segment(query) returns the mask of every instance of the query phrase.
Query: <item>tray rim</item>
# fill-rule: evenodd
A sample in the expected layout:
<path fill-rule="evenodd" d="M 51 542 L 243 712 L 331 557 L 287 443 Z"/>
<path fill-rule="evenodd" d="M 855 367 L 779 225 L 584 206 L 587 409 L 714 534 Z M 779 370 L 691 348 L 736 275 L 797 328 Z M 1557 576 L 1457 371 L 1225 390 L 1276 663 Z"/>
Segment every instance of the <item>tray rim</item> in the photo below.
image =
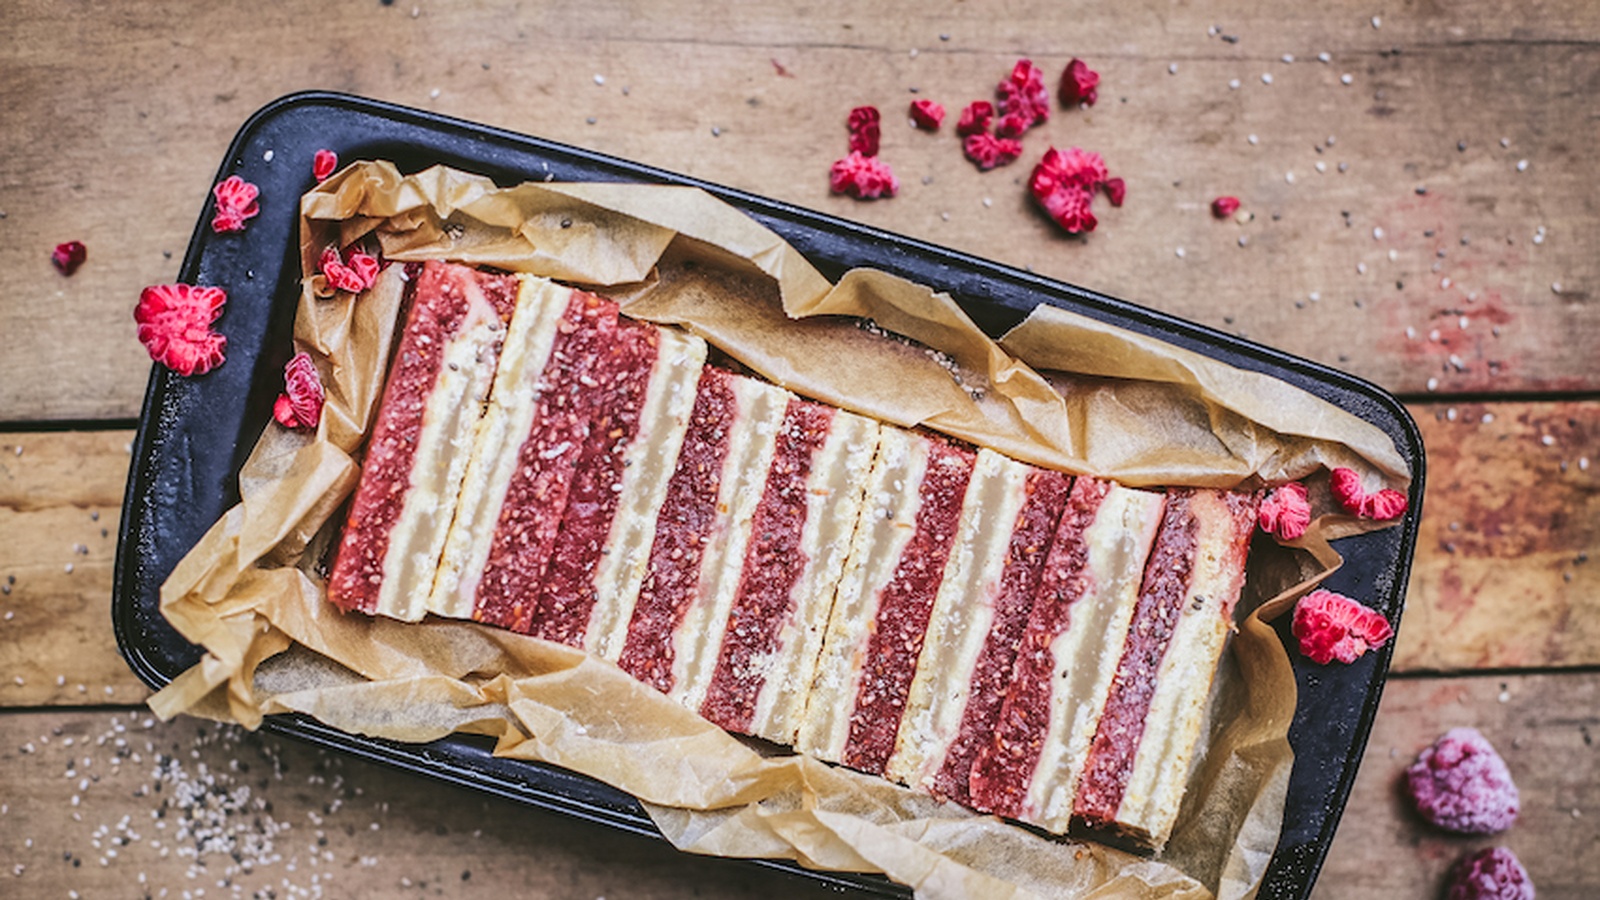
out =
<path fill-rule="evenodd" d="M 1395 395 L 1358 376 L 1176 316 L 960 251 L 784 202 L 590 150 L 416 108 L 333 91 L 311 90 L 289 93 L 262 106 L 240 125 L 221 161 L 214 184 L 242 166 L 242 150 L 265 124 L 286 113 L 311 107 L 372 115 L 404 125 L 466 133 L 526 152 L 542 152 L 626 174 L 627 180 L 700 187 L 770 227 L 769 218 L 781 218 L 868 245 L 888 245 L 1037 295 L 1043 303 L 1065 294 L 1085 314 L 1211 357 L 1222 348 L 1252 363 L 1238 367 L 1261 372 L 1306 389 L 1305 381 L 1361 396 L 1389 418 L 1390 429 L 1361 412 L 1355 415 L 1386 431 L 1412 468 L 1408 513 L 1398 526 L 1398 558 L 1387 600 L 1397 637 L 1372 654 L 1374 671 L 1366 686 L 1359 714 L 1352 724 L 1353 742 L 1321 824 L 1311 859 L 1299 862 L 1292 894 L 1268 888 L 1283 847 L 1282 837 L 1264 876 L 1260 896 L 1305 898 L 1315 883 L 1352 788 L 1377 710 L 1400 627 L 1421 514 L 1426 474 L 1422 436 L 1412 416 Z M 426 758 L 428 745 L 397 745 L 345 733 L 302 715 L 267 717 L 263 729 L 390 766 L 662 840 L 648 819 L 600 815 L 589 809 L 532 794 L 523 786 L 471 766 L 448 768 Z M 118 647 L 136 675 L 153 690 L 166 686 L 179 672 L 167 672 L 136 643 L 129 621 L 129 552 L 137 544 L 135 508 L 161 402 L 179 376 L 153 363 L 139 419 L 120 522 L 111 611 Z M 788 860 L 744 860 L 833 886 L 886 896 L 909 896 L 904 889 L 881 876 L 808 870 Z M 211 202 L 203 204 L 179 270 L 178 281 L 194 283 L 208 242 Z M 559 770 L 566 775 L 590 782 L 642 811 L 634 797 L 593 779 Z M 553 770 L 557 767 L 520 763 Z"/>

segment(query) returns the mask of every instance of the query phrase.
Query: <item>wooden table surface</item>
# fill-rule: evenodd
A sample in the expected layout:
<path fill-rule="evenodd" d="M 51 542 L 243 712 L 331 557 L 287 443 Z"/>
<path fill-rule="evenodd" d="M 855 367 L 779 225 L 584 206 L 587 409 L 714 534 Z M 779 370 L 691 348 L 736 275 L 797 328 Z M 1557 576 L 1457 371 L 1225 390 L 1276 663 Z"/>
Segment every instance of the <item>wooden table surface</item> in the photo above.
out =
<path fill-rule="evenodd" d="M 1519 853 L 1545 899 L 1600 896 L 1600 560 L 1590 564 L 1600 533 L 1600 208 L 1600 6 L 1590 0 L 1195 4 L 1141 0 L 1092 7 L 1048 2 L 557 2 L 184 3 L 9 0 L 0 11 L 0 786 L 0 896 L 419 896 L 688 897 L 803 896 L 821 892 L 755 866 L 690 859 L 659 845 L 277 740 L 192 721 L 154 722 L 113 642 L 108 615 L 116 525 L 137 411 L 150 368 L 129 316 L 141 286 L 171 281 L 226 145 L 251 111 L 287 92 L 322 87 L 408 104 L 635 160 L 869 223 L 1104 291 L 1349 370 L 1401 395 L 1422 427 L 1429 452 L 1426 512 L 1394 669 L 1353 795 L 1314 896 L 1324 899 L 1435 897 L 1452 859 L 1491 840 L 1444 836 L 1406 812 L 1397 773 L 1444 728 L 1476 725 L 1504 752 L 1522 792 L 1522 820 L 1497 839 Z M 908 100 L 928 96 L 956 111 L 988 92 L 1022 55 L 1054 75 L 1076 55 L 1103 74 L 1098 105 L 1054 112 L 1017 165 L 982 175 L 962 159 L 949 125 L 936 137 L 901 126 Z M 1100 229 L 1083 241 L 1064 237 L 1028 206 L 1024 183 L 1045 145 L 1094 149 L 1129 186 L 1122 209 L 1100 204 Z M 883 152 L 903 186 L 897 199 L 865 204 L 827 194 L 826 168 L 844 150 L 844 115 L 860 103 L 885 110 Z M 86 242 L 89 262 L 71 279 L 50 267 L 50 248 L 72 238 Z M 1222 193 L 1242 197 L 1250 222 L 1214 221 L 1207 204 Z"/>

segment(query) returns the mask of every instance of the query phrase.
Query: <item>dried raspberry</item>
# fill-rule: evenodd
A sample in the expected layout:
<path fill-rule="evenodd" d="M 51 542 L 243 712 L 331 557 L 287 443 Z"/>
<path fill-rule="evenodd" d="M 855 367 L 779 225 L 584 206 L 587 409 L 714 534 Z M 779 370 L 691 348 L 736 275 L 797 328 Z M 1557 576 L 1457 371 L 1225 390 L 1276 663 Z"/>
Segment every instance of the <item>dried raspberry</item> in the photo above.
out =
<path fill-rule="evenodd" d="M 1330 479 L 1330 490 L 1338 504 L 1349 514 L 1384 521 L 1396 518 L 1403 514 L 1409 505 L 1405 494 L 1392 489 L 1384 489 L 1371 494 L 1367 493 L 1361 483 L 1360 475 L 1353 470 L 1341 467 L 1333 469 Z"/>
<path fill-rule="evenodd" d="M 946 113 L 942 105 L 927 99 L 918 99 L 911 102 L 909 113 L 911 119 L 919 129 L 931 131 L 936 131 L 941 125 Z"/>
<path fill-rule="evenodd" d="M 1030 192 L 1056 223 L 1070 234 L 1088 233 L 1098 225 L 1091 209 L 1094 192 L 1105 186 L 1110 193 L 1108 174 L 1103 159 L 1099 154 L 1082 150 L 1075 147 L 1063 152 L 1051 147 L 1043 156 L 1030 177 Z M 1122 198 L 1114 194 L 1114 202 Z"/>
<path fill-rule="evenodd" d="M 285 427 L 293 429 L 314 429 L 320 420 L 325 397 L 319 374 L 309 354 L 301 352 L 294 355 L 285 367 L 285 390 L 275 401 L 273 412 L 274 418 Z"/>
<path fill-rule="evenodd" d="M 1021 112 L 1010 112 L 995 121 L 995 135 L 1001 138 L 1016 138 L 1021 136 L 1031 124 L 1031 119 Z"/>
<path fill-rule="evenodd" d="M 898 189 L 898 182 L 889 166 L 880 160 L 853 150 L 848 156 L 836 161 L 831 168 L 830 183 L 832 191 L 865 200 L 894 196 Z"/>
<path fill-rule="evenodd" d="M 1069 107 L 1078 105 L 1093 106 L 1097 100 L 1097 86 L 1100 80 L 1100 74 L 1088 68 L 1082 60 L 1074 58 L 1065 69 L 1060 80 L 1058 95 L 1062 104 Z"/>
<path fill-rule="evenodd" d="M 352 252 L 348 266 L 343 262 L 336 247 L 330 247 L 325 250 L 320 259 L 320 268 L 329 286 L 335 289 L 358 293 L 371 287 L 375 282 L 380 266 L 376 259 L 359 251 Z"/>
<path fill-rule="evenodd" d="M 1103 183 L 1103 187 L 1111 204 L 1115 207 L 1121 208 L 1126 195 L 1126 183 L 1121 177 L 1109 178 Z"/>
<path fill-rule="evenodd" d="M 213 193 L 216 201 L 212 226 L 215 233 L 239 232 L 244 230 L 246 221 L 259 213 L 259 205 L 257 201 L 260 189 L 235 174 L 214 186 Z"/>
<path fill-rule="evenodd" d="M 1233 215 L 1239 208 L 1241 204 L 1237 197 L 1229 196 L 1220 196 L 1212 201 L 1211 207 L 1213 216 L 1219 219 L 1226 219 Z"/>
<path fill-rule="evenodd" d="M 1335 658 L 1344 663 L 1351 663 L 1368 651 L 1382 646 L 1393 634 L 1392 627 L 1381 614 L 1350 598 L 1319 588 L 1299 600 L 1293 613 L 1292 632 L 1298 640 L 1301 653 L 1318 664 L 1326 664 Z"/>
<path fill-rule="evenodd" d="M 1513 825 L 1519 810 L 1519 795 L 1504 761 L 1480 732 L 1471 728 L 1453 728 L 1420 753 L 1417 761 L 1406 772 L 1408 791 L 1418 810 L 1428 821 L 1444 829 L 1461 833 L 1488 834 L 1501 831 Z"/>
<path fill-rule="evenodd" d="M 1258 521 L 1262 530 L 1282 540 L 1293 540 L 1302 536 L 1309 526 L 1311 514 L 1306 487 L 1301 482 L 1290 482 L 1271 492 L 1260 506 Z"/>
<path fill-rule="evenodd" d="M 75 240 L 59 244 L 54 248 L 51 258 L 54 265 L 62 275 L 71 277 L 86 260 L 86 246 L 81 242 Z"/>
<path fill-rule="evenodd" d="M 966 137 L 963 142 L 963 149 L 967 158 L 977 164 L 980 170 L 987 170 L 1013 162 L 1020 156 L 1022 149 L 1021 143 L 1014 140 L 996 137 L 987 133 L 978 133 Z"/>
<path fill-rule="evenodd" d="M 1383 489 L 1368 496 L 1363 506 L 1363 514 L 1375 520 L 1384 521 L 1397 518 L 1403 514 L 1408 507 L 1408 499 L 1402 492 L 1392 489 Z"/>
<path fill-rule="evenodd" d="M 1535 900 L 1535 890 L 1528 874 L 1512 851 L 1503 847 L 1491 847 L 1466 856 L 1457 862 L 1452 868 L 1446 900 Z"/>
<path fill-rule="evenodd" d="M 995 111 L 993 104 L 985 100 L 980 100 L 970 103 L 961 113 L 956 128 L 958 135 L 965 137 L 984 132 L 988 130 L 990 121 L 994 117 Z"/>
<path fill-rule="evenodd" d="M 999 109 L 1000 114 L 1020 114 L 1025 120 L 1028 127 L 1048 120 L 1050 112 L 1048 92 L 1044 85 L 1042 72 L 1028 59 L 1018 59 L 1008 79 L 999 83 L 995 89 L 1000 100 Z"/>
<path fill-rule="evenodd" d="M 875 107 L 865 106 L 853 109 L 849 115 L 847 122 L 849 133 L 849 147 L 851 151 L 867 157 L 872 157 L 878 155 L 880 143 L 880 113 Z"/>
<path fill-rule="evenodd" d="M 226 338 L 209 327 L 221 314 L 227 298 L 222 288 L 173 284 L 147 287 L 142 292 L 134 313 L 139 339 L 155 361 L 183 375 L 203 374 L 223 363 Z"/>
<path fill-rule="evenodd" d="M 314 155 L 313 164 L 313 174 L 317 182 L 325 181 L 338 167 L 338 157 L 333 151 L 326 149 L 318 149 Z"/>

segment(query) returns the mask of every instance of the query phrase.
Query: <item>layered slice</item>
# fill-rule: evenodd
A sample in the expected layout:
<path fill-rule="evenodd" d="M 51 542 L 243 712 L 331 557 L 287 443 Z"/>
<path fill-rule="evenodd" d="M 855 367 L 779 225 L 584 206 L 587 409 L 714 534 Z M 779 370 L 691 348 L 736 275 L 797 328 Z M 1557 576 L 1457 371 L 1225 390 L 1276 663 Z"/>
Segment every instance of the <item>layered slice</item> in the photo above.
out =
<path fill-rule="evenodd" d="M 885 771 L 887 778 L 963 802 L 967 800 L 967 771 L 990 734 L 1001 703 L 1050 544 L 1067 497 L 1071 479 L 1058 473 L 1042 471 L 982 448 L 969 482 L 953 547 L 935 602 L 895 746 Z"/>
<path fill-rule="evenodd" d="M 956 539 L 966 493 L 976 460 L 974 452 L 947 442 L 884 427 L 866 491 L 866 501 L 834 603 L 822 655 L 798 740 L 801 751 L 872 774 L 882 774 L 893 751 L 935 601 Z"/>
<path fill-rule="evenodd" d="M 792 395 L 780 388 L 714 368 L 706 368 L 699 379 L 689 429 L 666 490 L 641 585 L 617 661 L 621 669 L 697 711 L 704 703 L 727 628 L 754 520 Z"/>
<path fill-rule="evenodd" d="M 1095 729 L 1073 812 L 1091 825 L 1116 829 L 1154 847 L 1163 845 L 1177 817 L 1195 747 L 1205 716 L 1206 704 L 1245 577 L 1245 562 L 1258 511 L 1258 494 L 1176 488 L 1170 491 L 1159 533 L 1142 581 L 1131 630 L 1118 664 L 1110 699 Z"/>
<path fill-rule="evenodd" d="M 816 669 L 836 587 L 861 508 L 867 476 L 877 447 L 879 428 L 872 420 L 796 398 L 789 401 L 752 523 L 735 594 L 701 714 L 724 729 L 793 745 Z"/>
<path fill-rule="evenodd" d="M 496 366 L 497 355 L 517 302 L 518 282 L 514 277 L 487 274 L 465 267 L 429 261 L 414 282 L 411 303 L 378 411 L 358 484 L 327 585 L 329 599 L 343 609 L 382 614 L 411 622 L 427 613 L 428 592 L 434 578 Z"/>
<path fill-rule="evenodd" d="M 1051 546 L 993 733 L 969 770 L 970 806 L 1032 823 L 1054 832 L 1065 832 L 1070 822 L 1078 779 L 1120 663 L 1145 567 L 1163 512 L 1165 495 L 1127 488 L 1082 475 L 1074 483 Z"/>
<path fill-rule="evenodd" d="M 440 615 L 471 618 L 525 633 L 531 629 L 536 604 L 583 451 L 604 393 L 595 389 L 610 357 L 604 352 L 616 342 L 618 308 L 608 300 L 532 278 L 525 282 L 517 316 L 513 319 L 485 418 L 475 441 L 472 460 L 429 604 Z"/>

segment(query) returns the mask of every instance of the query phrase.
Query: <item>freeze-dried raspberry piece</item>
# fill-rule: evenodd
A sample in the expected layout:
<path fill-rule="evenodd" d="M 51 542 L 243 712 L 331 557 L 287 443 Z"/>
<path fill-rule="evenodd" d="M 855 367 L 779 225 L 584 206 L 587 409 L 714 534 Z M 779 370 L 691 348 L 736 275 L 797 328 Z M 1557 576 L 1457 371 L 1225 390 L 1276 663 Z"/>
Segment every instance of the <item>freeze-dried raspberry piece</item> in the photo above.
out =
<path fill-rule="evenodd" d="M 852 151 L 848 156 L 836 161 L 832 166 L 830 174 L 830 184 L 832 191 L 865 200 L 894 196 L 898 190 L 898 182 L 889 166 L 881 160 Z"/>
<path fill-rule="evenodd" d="M 1115 207 L 1120 208 L 1124 201 L 1126 194 L 1126 183 L 1121 177 L 1107 178 L 1102 185 L 1111 204 Z"/>
<path fill-rule="evenodd" d="M 1045 210 L 1057 224 L 1070 234 L 1079 234 L 1093 231 L 1097 226 L 1098 222 L 1091 209 L 1093 195 L 1091 191 L 1075 186 L 1063 186 L 1040 198 L 1036 197 Z"/>
<path fill-rule="evenodd" d="M 334 289 L 358 293 L 371 287 L 375 282 L 380 266 L 377 260 L 369 255 L 359 251 L 352 252 L 348 265 L 343 261 L 337 247 L 329 247 L 322 254 L 319 265 L 328 285 Z"/>
<path fill-rule="evenodd" d="M 275 401 L 273 412 L 274 418 L 285 427 L 293 429 L 314 429 L 320 420 L 325 397 L 319 374 L 309 354 L 300 351 L 285 365 L 285 389 Z"/>
<path fill-rule="evenodd" d="M 234 174 L 213 187 L 215 205 L 212 227 L 215 233 L 239 232 L 244 230 L 246 221 L 259 213 L 258 187 Z"/>
<path fill-rule="evenodd" d="M 313 174 L 316 181 L 321 182 L 331 176 L 338 166 L 338 157 L 333 151 L 326 149 L 318 149 L 314 155 L 313 164 Z"/>
<path fill-rule="evenodd" d="M 957 134 L 966 137 L 987 131 L 991 120 L 994 116 L 995 110 L 993 104 L 986 100 L 977 100 L 968 105 L 961 113 L 956 128 Z"/>
<path fill-rule="evenodd" d="M 1408 507 L 1408 499 L 1402 492 L 1392 489 L 1383 489 L 1366 497 L 1362 510 L 1363 514 L 1375 520 L 1384 521 L 1397 518 L 1403 514 Z"/>
<path fill-rule="evenodd" d="M 987 170 L 1013 162 L 1020 156 L 1022 149 L 1021 143 L 1015 140 L 1001 138 L 985 133 L 978 133 L 966 137 L 963 142 L 964 154 L 982 170 Z"/>
<path fill-rule="evenodd" d="M 1340 467 L 1332 470 L 1330 477 L 1330 491 L 1340 506 L 1349 514 L 1384 521 L 1397 518 L 1408 509 L 1408 498 L 1398 490 L 1385 489 L 1369 494 L 1362 485 L 1359 473 L 1347 468 Z"/>
<path fill-rule="evenodd" d="M 1317 589 L 1299 600 L 1293 613 L 1292 632 L 1298 641 L 1301 653 L 1318 664 L 1326 664 L 1335 658 L 1344 663 L 1351 663 L 1368 651 L 1382 646 L 1393 634 L 1392 627 L 1381 614 L 1350 598 L 1324 589 Z"/>
<path fill-rule="evenodd" d="M 1307 491 L 1301 482 L 1290 482 L 1271 492 L 1260 505 L 1258 519 L 1261 529 L 1281 540 L 1293 540 L 1302 536 L 1310 525 L 1311 513 Z"/>
<path fill-rule="evenodd" d="M 65 276 L 71 276 L 86 260 L 86 246 L 81 242 L 75 240 L 59 244 L 53 249 L 51 258 L 53 265 Z"/>
<path fill-rule="evenodd" d="M 139 339 L 155 361 L 183 375 L 203 374 L 223 363 L 226 338 L 209 327 L 221 314 L 227 298 L 222 288 L 172 284 L 144 288 L 134 313 Z"/>
<path fill-rule="evenodd" d="M 1064 152 L 1052 147 L 1043 156 L 1030 177 L 1030 193 L 1059 225 L 1071 235 L 1093 231 L 1098 222 L 1091 210 L 1094 192 L 1104 187 L 1112 194 L 1114 203 L 1119 205 L 1125 184 L 1113 192 L 1103 158 L 1098 154 L 1073 147 Z"/>
<path fill-rule="evenodd" d="M 918 99 L 911 102 L 909 111 L 909 115 L 911 119 L 920 130 L 936 131 L 941 125 L 946 113 L 942 105 L 927 99 Z"/>
<path fill-rule="evenodd" d="M 1464 857 L 1452 867 L 1445 900 L 1535 900 L 1535 891 L 1529 875 L 1513 852 L 1506 847 L 1490 847 Z"/>
<path fill-rule="evenodd" d="M 1042 72 L 1029 60 L 1025 58 L 1017 61 L 1008 79 L 999 83 L 996 89 L 1001 114 L 1019 114 L 1025 118 L 1028 127 L 1048 120 L 1050 112 L 1048 92 L 1044 85 Z"/>
<path fill-rule="evenodd" d="M 1100 79 L 1100 74 L 1092 70 L 1080 59 L 1074 58 L 1065 69 L 1060 80 L 1058 95 L 1062 104 L 1069 107 L 1077 105 L 1093 106 L 1097 100 L 1097 89 Z"/>
<path fill-rule="evenodd" d="M 1002 138 L 1016 138 L 1021 136 L 1033 122 L 1024 112 L 1012 111 L 995 120 L 995 136 Z"/>
<path fill-rule="evenodd" d="M 849 133 L 849 149 L 866 157 L 874 157 L 879 153 L 881 131 L 879 111 L 872 105 L 854 108 L 849 115 L 847 122 Z"/>
<path fill-rule="evenodd" d="M 1406 771 L 1408 792 L 1422 816 L 1440 828 L 1461 833 L 1490 834 L 1509 828 L 1517 818 L 1520 800 L 1506 764 L 1482 734 L 1475 729 L 1462 727 L 1449 730 L 1419 754 L 1417 761 Z"/>
<path fill-rule="evenodd" d="M 1237 197 L 1229 196 L 1219 196 L 1212 201 L 1211 207 L 1213 216 L 1219 219 L 1226 219 L 1231 216 L 1239 209 L 1241 202 Z"/>

